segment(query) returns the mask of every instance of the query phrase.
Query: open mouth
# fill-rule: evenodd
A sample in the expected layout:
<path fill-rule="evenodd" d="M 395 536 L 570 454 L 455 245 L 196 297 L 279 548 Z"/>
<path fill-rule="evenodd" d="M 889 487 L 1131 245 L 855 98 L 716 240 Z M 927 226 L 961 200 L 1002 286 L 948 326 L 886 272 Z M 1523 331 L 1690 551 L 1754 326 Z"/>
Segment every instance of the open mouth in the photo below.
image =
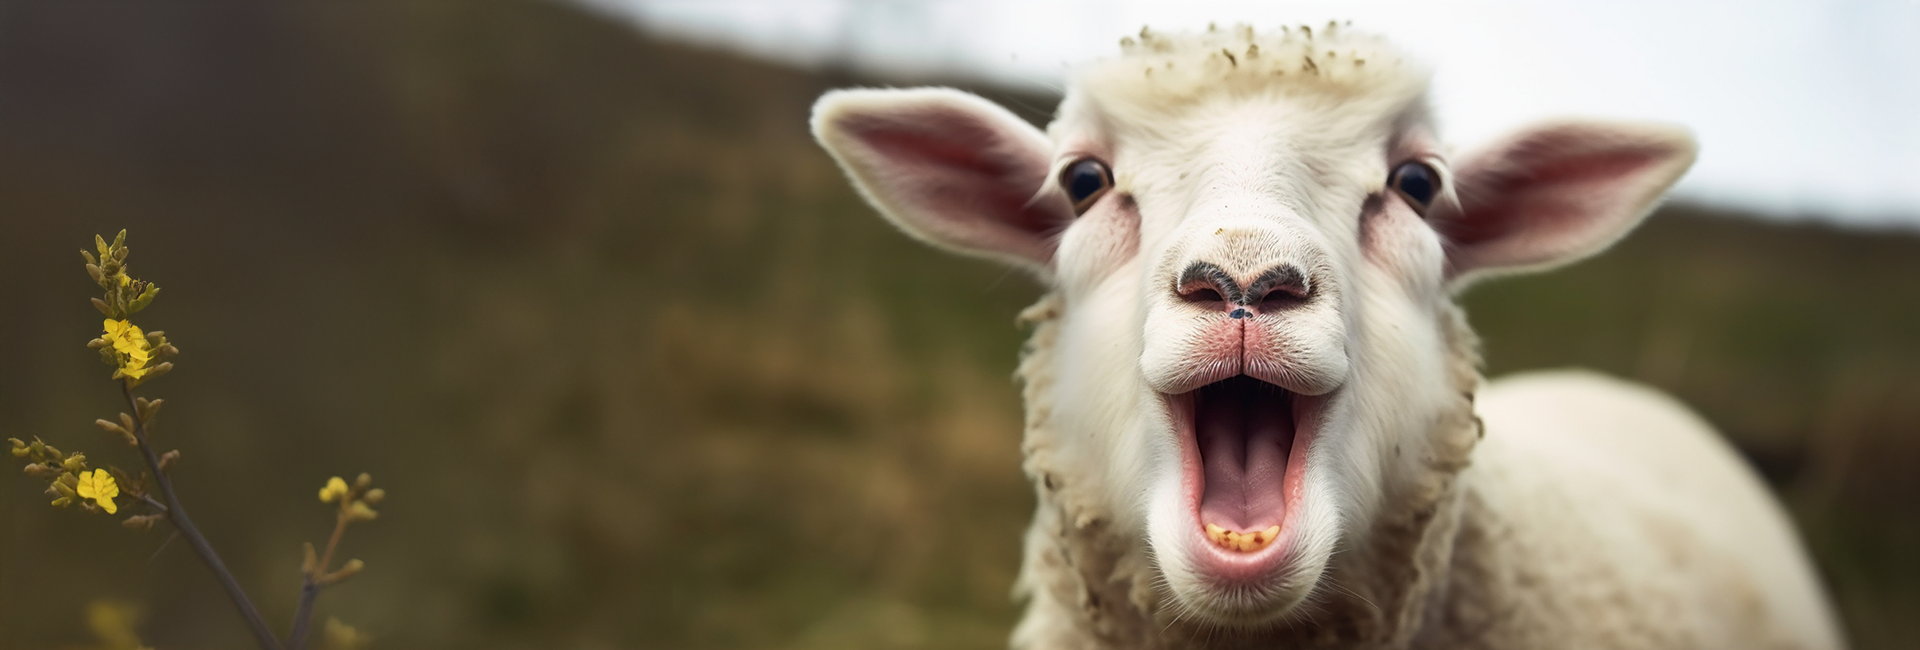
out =
<path fill-rule="evenodd" d="M 1261 555 L 1281 537 L 1296 503 L 1299 467 L 1304 455 L 1297 447 L 1295 407 L 1299 397 L 1287 390 L 1243 375 L 1210 384 L 1177 397 L 1176 417 L 1187 416 L 1181 428 L 1191 442 L 1185 442 L 1188 498 L 1193 505 L 1201 532 L 1213 547 L 1231 556 Z"/>

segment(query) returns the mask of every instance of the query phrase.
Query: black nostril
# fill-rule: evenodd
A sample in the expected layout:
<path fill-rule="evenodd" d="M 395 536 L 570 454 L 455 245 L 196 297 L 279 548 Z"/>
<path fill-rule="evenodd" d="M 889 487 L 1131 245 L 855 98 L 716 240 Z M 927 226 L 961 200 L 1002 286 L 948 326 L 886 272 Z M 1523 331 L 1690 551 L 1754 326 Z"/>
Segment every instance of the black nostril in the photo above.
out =
<path fill-rule="evenodd" d="M 1186 301 L 1196 303 L 1222 303 L 1243 304 L 1244 295 L 1239 286 L 1224 270 L 1215 265 L 1204 262 L 1196 262 L 1191 264 L 1181 273 L 1174 287 L 1176 294 Z"/>
<path fill-rule="evenodd" d="M 1243 288 L 1231 275 L 1217 265 L 1205 262 L 1193 262 L 1182 271 L 1174 287 L 1174 293 L 1187 302 L 1217 308 L 1231 305 L 1236 307 L 1228 316 L 1236 319 L 1248 317 L 1253 312 L 1245 308 L 1258 307 L 1259 311 L 1282 309 L 1309 299 L 1313 290 L 1305 275 L 1294 264 L 1281 264 L 1268 269 Z"/>
<path fill-rule="evenodd" d="M 1256 278 L 1247 288 L 1246 295 L 1264 307 L 1278 307 L 1308 299 L 1311 294 L 1311 288 L 1305 277 L 1295 265 L 1283 264 L 1269 269 Z"/>

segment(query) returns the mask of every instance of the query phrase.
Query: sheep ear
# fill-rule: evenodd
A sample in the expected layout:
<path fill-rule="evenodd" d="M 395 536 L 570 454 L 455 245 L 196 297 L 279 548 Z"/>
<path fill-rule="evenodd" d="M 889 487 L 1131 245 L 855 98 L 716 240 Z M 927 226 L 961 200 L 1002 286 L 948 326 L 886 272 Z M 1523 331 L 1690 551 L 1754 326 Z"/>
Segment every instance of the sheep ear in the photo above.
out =
<path fill-rule="evenodd" d="M 1697 145 L 1686 129 L 1670 125 L 1591 122 L 1563 122 L 1535 126 L 1466 158 L 1454 174 L 1457 202 L 1430 218 L 1447 243 L 1448 281 L 1457 291 L 1480 277 L 1540 269 L 1569 263 L 1601 251 L 1628 233 L 1692 164 Z"/>
<path fill-rule="evenodd" d="M 813 106 L 812 129 L 816 138 L 838 162 L 864 197 L 895 225 L 918 239 L 959 253 L 995 259 L 1033 271 L 1043 278 L 1049 277 L 1056 236 L 1074 217 L 1063 198 L 1041 194 L 1050 166 L 1053 145 L 1039 130 L 1002 108 L 975 95 L 943 87 L 893 90 L 844 90 L 827 93 Z"/>

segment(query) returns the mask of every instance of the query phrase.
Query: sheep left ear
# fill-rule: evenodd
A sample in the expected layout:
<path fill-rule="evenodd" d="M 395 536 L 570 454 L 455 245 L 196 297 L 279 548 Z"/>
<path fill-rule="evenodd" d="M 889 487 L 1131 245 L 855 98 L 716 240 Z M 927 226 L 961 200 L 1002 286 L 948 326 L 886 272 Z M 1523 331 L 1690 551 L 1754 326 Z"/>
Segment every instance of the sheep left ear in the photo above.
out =
<path fill-rule="evenodd" d="M 1630 231 L 1694 162 L 1697 146 L 1688 130 L 1672 125 L 1593 122 L 1560 122 L 1533 127 L 1466 158 L 1454 173 L 1457 202 L 1428 216 L 1447 244 L 1447 281 L 1456 292 L 1481 277 L 1543 269 L 1575 261 L 1602 251 Z"/>
<path fill-rule="evenodd" d="M 1043 279 L 1050 277 L 1057 234 L 1073 221 L 1073 212 L 1061 197 L 1041 193 L 1047 183 L 1053 146 L 1043 133 L 1006 110 L 978 96 L 944 87 L 890 90 L 844 90 L 827 93 L 815 105 L 812 126 L 817 139 L 839 163 L 870 204 L 905 232 L 930 244 L 967 255 L 991 258 L 1032 272 Z"/>

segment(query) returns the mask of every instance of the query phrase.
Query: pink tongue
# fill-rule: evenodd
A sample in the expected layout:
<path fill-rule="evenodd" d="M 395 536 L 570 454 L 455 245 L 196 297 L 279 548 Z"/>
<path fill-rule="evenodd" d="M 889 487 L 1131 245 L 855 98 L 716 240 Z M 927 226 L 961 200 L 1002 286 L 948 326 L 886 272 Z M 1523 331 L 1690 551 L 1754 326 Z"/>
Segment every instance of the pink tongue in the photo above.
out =
<path fill-rule="evenodd" d="M 1283 390 L 1242 376 L 1202 389 L 1196 397 L 1195 412 L 1196 436 L 1203 466 L 1204 485 L 1200 507 L 1200 521 L 1234 531 L 1256 531 L 1280 524 L 1285 510 L 1282 486 L 1294 431 L 1290 404 Z"/>

